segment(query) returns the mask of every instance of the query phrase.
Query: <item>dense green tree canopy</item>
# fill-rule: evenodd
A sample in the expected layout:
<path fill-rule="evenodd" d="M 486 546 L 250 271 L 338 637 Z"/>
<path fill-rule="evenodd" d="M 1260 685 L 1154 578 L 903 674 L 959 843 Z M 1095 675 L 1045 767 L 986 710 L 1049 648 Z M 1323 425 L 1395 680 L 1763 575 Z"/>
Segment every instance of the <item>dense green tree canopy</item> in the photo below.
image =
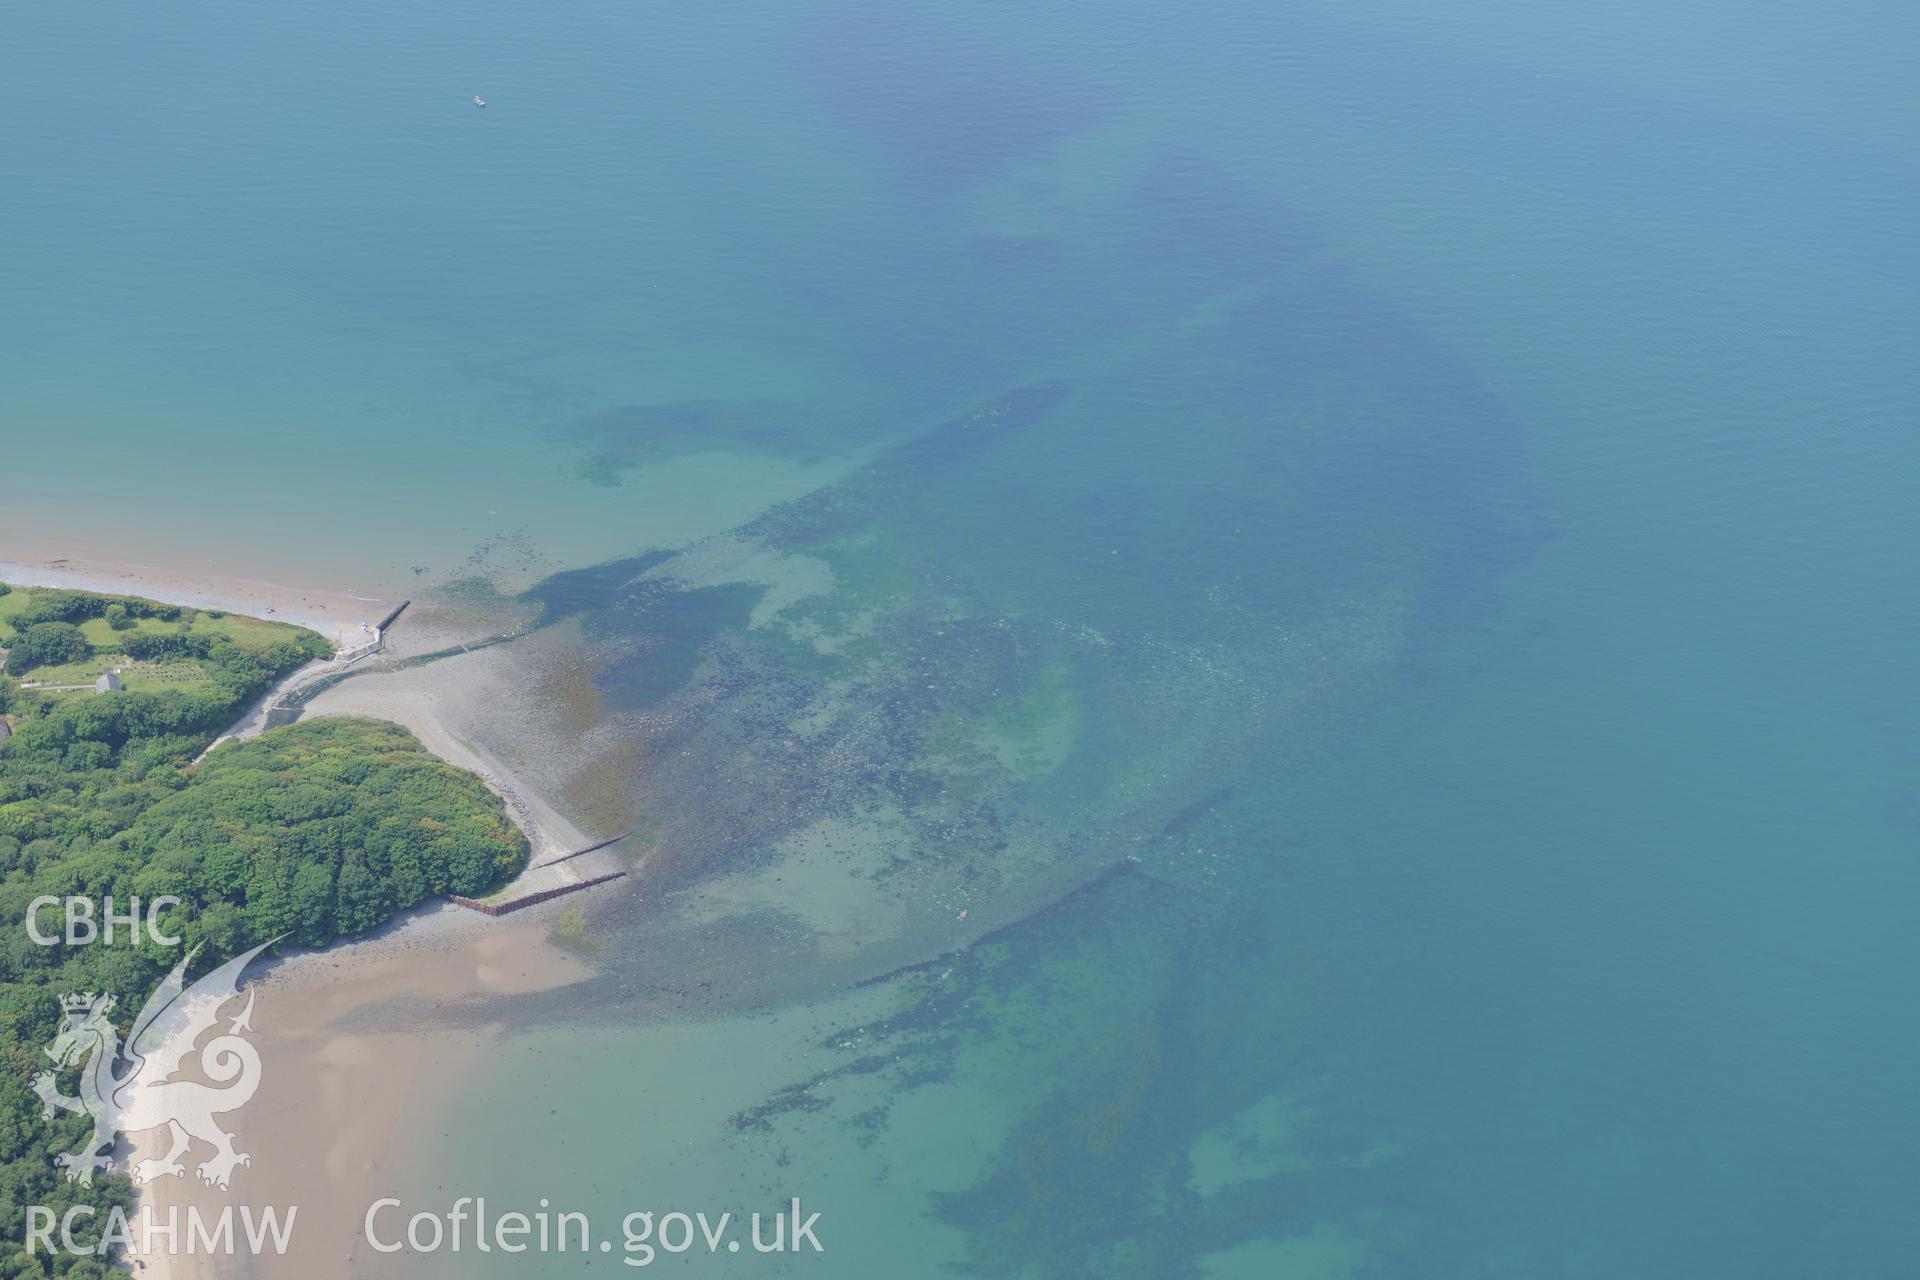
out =
<path fill-rule="evenodd" d="M 0 676 L 0 697 L 18 720 L 13 736 L 0 741 L 0 1277 L 110 1274 L 90 1259 L 24 1255 L 25 1206 L 91 1203 L 101 1208 L 128 1203 L 129 1184 L 119 1176 L 75 1187 L 51 1159 L 76 1145 L 88 1122 L 65 1112 L 46 1119 L 29 1085 L 61 1020 L 59 993 L 91 990 L 117 993 L 122 1030 L 180 953 L 146 939 L 70 947 L 37 945 L 24 929 L 28 903 L 44 894 L 149 901 L 166 894 L 183 900 L 162 921 L 186 946 L 205 941 L 199 969 L 279 934 L 310 947 L 371 929 L 435 894 L 482 894 L 525 866 L 528 845 L 480 781 L 439 761 L 400 727 L 370 719 L 302 722 L 195 757 L 267 687 L 326 648 L 317 635 L 248 647 L 222 637 L 184 633 L 132 637 L 206 664 L 212 682 L 192 690 L 63 698 L 21 690 Z M 35 593 L 26 636 L 51 625 L 73 630 L 70 618 L 105 617 L 107 602 L 70 593 Z M 42 929 L 58 934 L 57 912 L 46 912 Z"/>
<path fill-rule="evenodd" d="M 9 674 L 18 675 L 37 666 L 46 666 L 82 660 L 91 653 L 92 647 L 77 626 L 61 621 L 45 621 L 32 624 L 11 641 L 6 669 Z"/>

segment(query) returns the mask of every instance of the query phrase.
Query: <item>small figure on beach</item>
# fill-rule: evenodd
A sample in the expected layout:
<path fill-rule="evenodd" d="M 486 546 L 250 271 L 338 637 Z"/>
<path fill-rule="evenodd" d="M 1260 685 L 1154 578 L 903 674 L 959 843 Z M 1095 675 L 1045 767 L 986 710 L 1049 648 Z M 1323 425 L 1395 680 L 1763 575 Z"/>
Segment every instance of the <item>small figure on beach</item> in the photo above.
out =
<path fill-rule="evenodd" d="M 475 95 L 472 100 L 474 104 L 477 108 L 485 108 L 487 104 L 486 100 L 479 95 Z"/>

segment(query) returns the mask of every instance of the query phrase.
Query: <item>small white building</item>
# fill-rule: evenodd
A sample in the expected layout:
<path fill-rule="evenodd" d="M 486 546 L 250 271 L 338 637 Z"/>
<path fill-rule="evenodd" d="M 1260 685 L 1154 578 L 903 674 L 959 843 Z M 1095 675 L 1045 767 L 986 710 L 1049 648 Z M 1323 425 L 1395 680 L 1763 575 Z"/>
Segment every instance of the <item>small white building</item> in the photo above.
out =
<path fill-rule="evenodd" d="M 96 680 L 94 688 L 97 693 L 119 692 L 124 690 L 124 683 L 118 676 L 111 672 L 105 672 Z"/>

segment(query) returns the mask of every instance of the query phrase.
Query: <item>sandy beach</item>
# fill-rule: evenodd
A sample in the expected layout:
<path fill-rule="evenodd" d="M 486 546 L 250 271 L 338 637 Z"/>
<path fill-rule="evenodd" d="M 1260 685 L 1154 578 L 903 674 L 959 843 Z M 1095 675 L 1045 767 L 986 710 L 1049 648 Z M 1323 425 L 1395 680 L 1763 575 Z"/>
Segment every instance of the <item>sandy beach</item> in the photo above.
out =
<path fill-rule="evenodd" d="M 398 1001 L 409 1009 L 559 987 L 588 976 L 586 968 L 548 943 L 541 923 L 486 922 L 489 927 L 455 933 L 396 930 L 370 941 L 297 956 L 271 967 L 256 987 L 255 1040 L 263 1065 L 260 1089 L 234 1124 L 238 1146 L 253 1157 L 226 1193 L 204 1186 L 189 1172 L 140 1187 L 137 1200 L 161 1216 L 193 1207 L 209 1222 L 224 1209 L 298 1208 L 292 1243 L 285 1256 L 211 1258 L 162 1251 L 131 1256 L 139 1275 L 162 1278 L 257 1276 L 297 1279 L 341 1273 L 350 1261 L 356 1274 L 379 1274 L 379 1258 L 361 1244 L 362 1217 L 372 1200 L 410 1190 L 390 1161 L 426 1112 L 438 1106 L 502 1033 L 498 1025 L 474 1028 L 425 1025 L 402 1031 L 369 1031 L 343 1026 L 356 1014 Z M 150 1136 L 128 1153 L 130 1161 L 160 1154 Z"/>
<path fill-rule="evenodd" d="M 242 1275 L 305 1277 L 337 1273 L 356 1250 L 366 1204 L 388 1192 L 386 1161 L 430 1102 L 441 1098 L 501 1034 L 499 1025 L 436 1025 L 430 1017 L 408 1030 L 390 1030 L 393 1018 L 372 1017 L 378 1032 L 355 1026 L 385 1007 L 414 1011 L 563 986 L 591 975 L 587 968 L 548 939 L 549 923 L 566 899 L 495 920 L 441 901 L 410 912 L 369 937 L 264 963 L 257 974 L 256 1044 L 263 1063 L 261 1088 L 234 1123 L 239 1147 L 255 1157 L 227 1193 L 204 1187 L 191 1175 L 164 1177 L 137 1190 L 138 1203 L 164 1216 L 172 1205 L 218 1214 L 222 1206 L 299 1206 L 297 1231 L 287 1256 L 221 1260 L 164 1251 L 131 1255 L 138 1274 L 155 1278 Z M 325 691 L 307 706 L 306 716 L 371 716 L 402 724 L 438 757 L 477 775 L 496 793 L 533 848 L 528 868 L 499 894 L 508 898 L 579 881 L 622 866 L 611 852 L 540 866 L 594 842 L 522 777 L 448 724 L 443 703 L 458 700 L 459 672 L 440 672 L 437 663 L 406 678 L 351 679 Z M 349 593 L 303 590 L 254 579 L 224 579 L 129 563 L 0 560 L 0 582 L 143 596 L 161 601 L 280 620 L 313 628 L 342 648 L 356 647 L 397 600 Z M 119 1156 L 126 1164 L 164 1152 L 164 1130 L 123 1141 Z M 252 736 L 263 728 L 256 707 L 232 736 Z M 336 664 L 315 663 L 291 679 L 292 684 L 327 674 Z M 353 1265 L 361 1273 L 379 1259 L 360 1255 Z"/>
<path fill-rule="evenodd" d="M 342 649 L 362 643 L 368 629 L 378 624 L 403 597 L 395 593 L 368 593 L 345 588 L 321 589 L 298 587 L 266 580 L 202 572 L 186 567 L 57 555 L 52 547 L 37 547 L 11 537 L 0 548 L 0 581 L 13 585 L 69 589 L 116 595 L 137 595 L 167 603 L 283 621 L 314 630 Z"/>

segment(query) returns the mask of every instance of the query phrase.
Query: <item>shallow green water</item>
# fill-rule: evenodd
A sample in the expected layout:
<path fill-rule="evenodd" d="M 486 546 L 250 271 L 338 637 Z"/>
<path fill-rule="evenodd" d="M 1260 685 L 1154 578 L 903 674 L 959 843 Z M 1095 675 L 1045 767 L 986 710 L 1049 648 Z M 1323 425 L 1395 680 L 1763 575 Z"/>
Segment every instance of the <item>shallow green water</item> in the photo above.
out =
<path fill-rule="evenodd" d="M 2 142 L 0 372 L 8 522 L 141 529 L 190 555 L 240 554 L 351 582 L 489 575 L 579 622 L 606 708 L 647 741 L 630 808 L 661 841 L 641 891 L 594 916 L 600 979 L 507 1012 L 525 1031 L 423 1131 L 478 1112 L 500 1128 L 415 1149 L 415 1187 L 595 1210 L 819 1208 L 833 1275 L 1360 1277 L 1899 1276 L 1914 1248 L 1913 794 L 1913 331 L 1911 14 L 1888 5 L 1631 7 L 1572 14 L 1483 0 L 1445 11 L 1376 1 L 1225 9 L 813 5 L 677 12 L 586 4 L 270 12 L 220 5 L 17 15 L 1 81 Z M 736 1255 L 656 1264 L 765 1272 L 768 1259 Z"/>

